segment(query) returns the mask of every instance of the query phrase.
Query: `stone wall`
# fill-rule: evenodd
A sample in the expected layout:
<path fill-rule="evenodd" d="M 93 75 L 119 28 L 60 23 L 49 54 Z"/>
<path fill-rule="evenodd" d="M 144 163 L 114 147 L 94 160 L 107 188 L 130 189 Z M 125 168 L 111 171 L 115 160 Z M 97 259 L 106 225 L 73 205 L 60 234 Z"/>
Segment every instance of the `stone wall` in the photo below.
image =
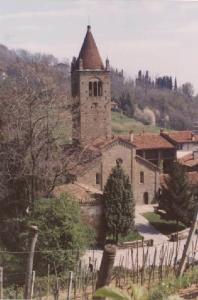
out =
<path fill-rule="evenodd" d="M 148 193 L 148 203 L 151 203 L 154 199 L 159 188 L 159 178 L 160 172 L 158 168 L 148 161 L 142 158 L 135 155 L 135 150 L 131 147 L 126 144 L 117 142 L 119 143 L 108 146 L 102 153 L 102 157 L 96 161 L 94 165 L 81 176 L 79 176 L 77 180 L 82 183 L 92 186 L 102 191 L 111 172 L 112 168 L 116 166 L 116 159 L 122 159 L 122 165 L 125 172 L 129 177 L 133 189 L 134 197 L 136 204 L 139 205 L 146 204 L 145 193 Z M 100 174 L 101 180 L 100 184 L 96 184 L 96 173 Z M 144 182 L 140 184 L 140 172 L 143 172 L 144 176 Z"/>
<path fill-rule="evenodd" d="M 133 152 L 132 147 L 127 145 L 123 143 L 118 143 L 116 144 L 111 146 L 111 144 L 102 154 L 102 188 L 104 188 L 104 187 L 113 167 L 117 166 L 116 165 L 116 160 L 121 158 L 122 162 L 122 166 L 125 172 L 129 177 L 131 183 L 132 179 L 132 150 Z"/>
<path fill-rule="evenodd" d="M 101 184 L 96 184 L 96 175 L 97 173 L 101 174 L 101 159 L 97 159 L 97 161 L 82 175 L 77 177 L 77 181 L 84 184 L 95 187 L 96 188 L 99 190 L 101 190 Z"/>
<path fill-rule="evenodd" d="M 136 157 L 135 160 L 136 161 L 135 168 L 135 173 L 133 186 L 134 188 L 134 197 L 137 205 L 140 205 L 145 204 L 147 195 L 148 195 L 148 203 L 150 203 L 154 200 L 155 196 L 158 191 L 159 187 L 159 174 L 160 176 L 159 170 L 143 159 Z M 140 181 L 140 172 L 143 172 L 144 176 L 144 181 L 142 184 Z"/>
<path fill-rule="evenodd" d="M 103 209 L 102 204 L 97 204 L 93 205 L 81 205 L 81 212 L 83 221 L 87 224 L 94 228 L 96 236 L 96 239 L 98 243 L 103 244 L 105 237 L 104 218 Z"/>
<path fill-rule="evenodd" d="M 75 71 L 72 77 L 73 96 L 74 94 L 75 96 L 73 99 L 72 116 L 73 114 L 73 139 L 77 138 L 82 146 L 87 145 L 96 138 L 101 136 L 106 137 L 111 137 L 111 102 L 110 79 L 110 75 L 108 71 Z M 94 97 L 89 95 L 89 81 L 94 81 L 94 79 L 102 81 L 102 96 L 98 96 Z M 79 133 L 75 133 L 76 130 Z"/>

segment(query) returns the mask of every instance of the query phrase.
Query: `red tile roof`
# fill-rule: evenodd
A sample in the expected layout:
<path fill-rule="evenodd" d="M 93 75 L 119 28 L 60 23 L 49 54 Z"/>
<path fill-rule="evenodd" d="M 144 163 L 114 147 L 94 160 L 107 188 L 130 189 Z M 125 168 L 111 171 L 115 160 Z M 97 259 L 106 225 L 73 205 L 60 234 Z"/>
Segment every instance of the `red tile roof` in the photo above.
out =
<path fill-rule="evenodd" d="M 97 70 L 95 69 L 103 70 L 104 68 L 104 66 L 98 50 L 96 45 L 95 41 L 91 32 L 91 27 L 89 26 L 87 26 L 87 32 L 82 46 L 80 51 L 79 56 L 76 63 L 78 68 L 79 68 L 79 60 L 82 59 L 83 65 L 83 69 L 84 69 Z"/>
<path fill-rule="evenodd" d="M 189 180 L 189 183 L 192 185 L 198 185 L 198 172 L 194 171 L 195 172 L 189 172 L 188 171 L 187 176 Z"/>
<path fill-rule="evenodd" d="M 137 150 L 152 149 L 172 149 L 174 148 L 173 144 L 172 144 L 164 138 L 158 134 L 146 133 L 141 133 L 139 134 L 134 134 L 133 137 L 133 142 L 131 142 L 136 148 Z M 128 142 L 130 138 L 125 136 L 123 138 L 128 140 Z"/>
<path fill-rule="evenodd" d="M 198 135 L 193 133 L 192 131 L 173 131 L 173 132 L 166 133 L 168 132 L 162 132 L 161 135 L 170 140 L 177 143 L 181 143 L 198 142 Z"/>
<path fill-rule="evenodd" d="M 70 174 L 75 176 L 76 175 L 82 175 L 89 169 L 93 167 L 97 164 L 100 159 L 103 150 L 110 145 L 115 144 L 113 143 L 121 142 L 125 144 L 125 145 L 128 144 L 131 148 L 132 146 L 133 145 L 129 143 L 129 141 L 124 140 L 119 137 L 116 137 L 112 136 L 114 137 L 108 139 L 104 137 L 101 137 L 96 139 L 85 147 L 83 148 L 73 145 L 65 145 L 64 148 L 65 156 L 67 163 L 67 169 Z"/>
<path fill-rule="evenodd" d="M 195 154 L 192 153 L 188 154 L 180 158 L 179 161 L 182 165 L 189 167 L 192 167 L 198 165 L 198 158 L 194 157 L 194 155 Z"/>
<path fill-rule="evenodd" d="M 101 191 L 93 187 L 88 186 L 81 183 L 76 182 L 74 183 L 65 184 L 57 186 L 56 186 L 53 192 L 53 195 L 56 197 L 61 197 L 59 196 L 63 193 L 67 193 L 71 194 L 74 198 L 75 201 L 75 199 L 77 200 L 81 203 L 97 201 L 97 200 L 102 193 Z"/>
<path fill-rule="evenodd" d="M 196 171 L 192 171 L 194 172 L 186 172 L 186 175 L 189 182 L 192 186 L 197 186 L 198 184 L 198 172 Z M 160 177 L 160 183 L 161 185 L 165 185 L 166 183 L 165 184 L 165 179 L 168 178 L 169 175 L 165 174 L 161 174 Z"/>

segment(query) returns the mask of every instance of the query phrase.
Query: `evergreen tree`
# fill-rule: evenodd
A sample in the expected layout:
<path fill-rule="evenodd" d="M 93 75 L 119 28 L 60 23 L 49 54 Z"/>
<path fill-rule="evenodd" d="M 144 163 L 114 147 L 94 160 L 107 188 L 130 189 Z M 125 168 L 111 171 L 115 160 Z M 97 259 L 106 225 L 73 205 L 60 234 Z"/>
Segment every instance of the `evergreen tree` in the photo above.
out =
<path fill-rule="evenodd" d="M 180 221 L 189 225 L 191 216 L 193 204 L 192 195 L 192 190 L 189 184 L 183 167 L 177 162 L 175 162 L 169 173 L 168 177 L 165 178 L 165 182 L 162 186 L 162 192 L 160 196 L 159 202 L 160 208 L 165 210 L 169 218 L 177 221 L 177 223 Z"/>
<path fill-rule="evenodd" d="M 113 236 L 113 238 L 117 244 L 118 240 L 119 234 L 123 236 L 127 235 L 134 227 L 134 211 L 135 207 L 130 181 L 129 183 L 129 178 L 124 172 L 121 166 L 121 160 L 119 159 L 116 161 L 117 165 L 113 168 L 105 186 L 103 196 L 105 212 L 105 218 L 107 230 L 107 233 Z"/>
<path fill-rule="evenodd" d="M 174 91 L 177 91 L 177 80 L 175 76 L 174 89 Z"/>

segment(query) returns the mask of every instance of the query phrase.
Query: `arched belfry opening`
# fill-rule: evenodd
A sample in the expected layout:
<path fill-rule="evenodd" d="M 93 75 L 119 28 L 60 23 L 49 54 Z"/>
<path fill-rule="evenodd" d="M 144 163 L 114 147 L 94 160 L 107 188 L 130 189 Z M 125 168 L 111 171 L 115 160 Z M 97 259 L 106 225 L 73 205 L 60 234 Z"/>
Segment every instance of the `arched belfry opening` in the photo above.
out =
<path fill-rule="evenodd" d="M 102 82 L 101 80 L 97 78 L 92 78 L 94 79 L 90 79 L 89 84 L 89 96 L 94 97 L 101 97 L 103 93 L 102 92 Z"/>

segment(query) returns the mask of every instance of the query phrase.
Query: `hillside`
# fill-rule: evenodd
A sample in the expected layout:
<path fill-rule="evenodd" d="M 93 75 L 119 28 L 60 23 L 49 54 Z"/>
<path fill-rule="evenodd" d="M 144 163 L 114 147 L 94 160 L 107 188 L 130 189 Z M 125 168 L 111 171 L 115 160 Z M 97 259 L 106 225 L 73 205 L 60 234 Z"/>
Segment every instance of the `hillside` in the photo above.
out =
<path fill-rule="evenodd" d="M 172 77 L 168 76 L 163 76 L 156 79 L 151 78 L 147 70 L 145 74 L 140 70 L 136 78 L 133 79 L 125 77 L 123 71 L 120 72 L 116 69 L 111 68 L 111 86 L 112 100 L 118 103 L 119 111 L 123 111 L 126 115 L 131 117 L 135 120 L 140 121 L 140 123 L 127 119 L 118 118 L 113 113 L 113 130 L 115 134 L 121 134 L 131 129 L 131 122 L 133 122 L 134 131 L 138 131 L 143 129 L 146 131 L 155 131 L 155 127 L 164 127 L 172 129 L 181 130 L 193 129 L 194 123 L 197 122 L 198 108 L 198 96 L 194 94 L 193 86 L 189 81 L 177 87 L 176 78 L 174 86 Z M 55 86 L 57 90 L 57 101 L 64 97 L 64 110 L 68 105 L 70 97 L 70 66 L 68 62 L 61 63 L 55 56 L 37 53 L 33 53 L 23 50 L 11 50 L 0 44 L 0 82 L 6 78 L 9 85 L 9 79 L 16 80 L 21 84 L 20 80 L 23 73 L 28 73 L 33 66 L 37 64 L 37 71 L 44 79 L 50 77 L 51 84 Z M 141 127 L 141 123 L 146 124 L 144 128 Z M 152 125 L 149 128 L 148 124 Z"/>
<path fill-rule="evenodd" d="M 159 133 L 160 131 L 160 127 L 155 126 L 151 125 L 145 125 L 141 122 L 127 116 L 121 113 L 117 112 L 112 112 L 112 133 L 115 135 L 126 135 L 132 130 L 136 133 L 142 132 L 142 131 L 146 132 Z M 70 143 L 71 143 L 71 115 L 66 111 L 61 113 L 61 120 L 59 128 L 56 128 L 55 136 L 57 137 L 58 135 L 61 144 Z"/>
<path fill-rule="evenodd" d="M 151 125 L 145 125 L 141 122 L 134 119 L 128 117 L 123 114 L 116 112 L 112 112 L 112 132 L 116 135 L 128 134 L 132 129 L 135 132 L 133 133 L 138 133 L 143 131 L 148 132 L 159 133 L 160 131 L 160 127 L 155 126 Z"/>

